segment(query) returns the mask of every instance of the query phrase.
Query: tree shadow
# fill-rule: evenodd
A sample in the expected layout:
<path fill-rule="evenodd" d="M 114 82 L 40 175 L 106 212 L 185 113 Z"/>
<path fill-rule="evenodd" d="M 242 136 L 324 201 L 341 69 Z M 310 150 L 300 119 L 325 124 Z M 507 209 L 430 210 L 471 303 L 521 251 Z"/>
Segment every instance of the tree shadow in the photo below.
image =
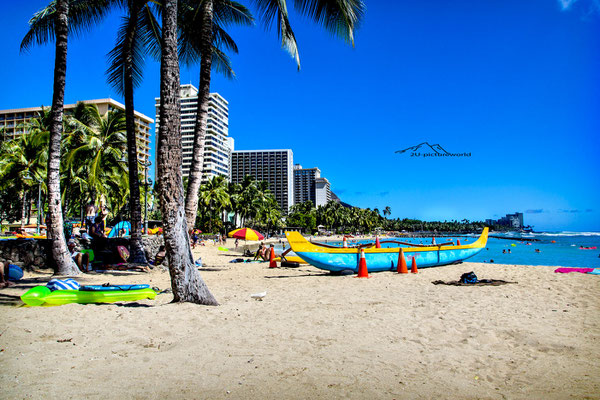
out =
<path fill-rule="evenodd" d="M 20 296 L 16 295 L 9 295 L 4 293 L 0 293 L 0 306 L 15 306 L 20 304 L 21 302 Z"/>

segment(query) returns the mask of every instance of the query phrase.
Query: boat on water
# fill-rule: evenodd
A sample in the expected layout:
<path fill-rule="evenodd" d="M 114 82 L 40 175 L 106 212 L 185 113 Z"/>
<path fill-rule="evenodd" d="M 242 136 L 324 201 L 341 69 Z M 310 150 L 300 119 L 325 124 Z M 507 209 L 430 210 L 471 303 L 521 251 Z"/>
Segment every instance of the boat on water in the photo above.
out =
<path fill-rule="evenodd" d="M 361 249 L 364 249 L 365 257 L 369 272 L 388 271 L 396 270 L 398 261 L 399 249 L 402 248 L 405 257 L 410 268 L 410 261 L 414 256 L 419 268 L 432 267 L 451 264 L 465 260 L 479 253 L 486 245 L 488 237 L 488 229 L 486 226 L 478 240 L 472 243 L 463 245 L 456 245 L 452 242 L 426 245 L 418 245 L 390 240 L 380 243 L 398 243 L 398 247 L 383 248 L 367 247 L 375 244 L 346 248 L 310 242 L 297 232 L 286 232 L 286 237 L 295 254 L 310 264 L 321 269 L 333 272 L 340 272 L 348 270 L 357 272 Z"/>

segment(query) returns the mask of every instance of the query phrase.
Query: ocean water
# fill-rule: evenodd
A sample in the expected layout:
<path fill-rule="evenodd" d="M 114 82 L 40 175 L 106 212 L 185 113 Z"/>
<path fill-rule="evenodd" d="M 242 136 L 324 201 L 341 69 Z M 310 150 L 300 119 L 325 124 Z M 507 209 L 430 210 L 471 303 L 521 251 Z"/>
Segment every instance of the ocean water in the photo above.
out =
<path fill-rule="evenodd" d="M 600 232 L 543 232 L 530 234 L 508 233 L 504 234 L 498 233 L 491 233 L 492 236 L 500 236 L 506 239 L 489 238 L 486 247 L 478 254 L 466 261 L 489 263 L 492 259 L 494 263 L 509 264 L 574 267 L 585 268 L 600 268 Z M 478 235 L 469 235 L 465 237 L 436 238 L 437 243 L 460 239 L 462 245 L 471 243 L 477 239 Z M 419 238 L 409 239 L 403 238 L 398 240 L 413 243 L 431 243 L 431 238 Z M 348 244 L 364 243 L 373 242 L 373 240 L 350 240 Z M 579 248 L 580 246 L 589 247 L 598 247 L 594 250 L 584 250 Z M 532 239 L 538 239 L 539 241 L 528 242 L 520 240 L 521 238 Z M 328 244 L 341 245 L 339 241 L 327 241 Z M 396 244 L 383 244 L 382 247 L 396 247 Z M 281 244 L 277 250 L 281 251 Z M 541 252 L 535 252 L 537 248 Z"/>

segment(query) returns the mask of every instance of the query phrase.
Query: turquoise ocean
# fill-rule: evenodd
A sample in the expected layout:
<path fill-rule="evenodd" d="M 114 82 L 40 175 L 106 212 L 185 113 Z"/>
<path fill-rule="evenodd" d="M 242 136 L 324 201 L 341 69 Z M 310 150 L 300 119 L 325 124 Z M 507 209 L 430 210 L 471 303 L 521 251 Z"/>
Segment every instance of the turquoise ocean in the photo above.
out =
<path fill-rule="evenodd" d="M 600 232 L 560 232 L 514 233 L 493 233 L 489 235 L 502 237 L 502 239 L 496 238 L 489 238 L 486 247 L 480 253 L 465 261 L 478 262 L 492 262 L 502 264 L 513 264 L 543 266 L 554 266 L 588 268 L 600 268 Z M 460 240 L 462 244 L 468 244 L 477 239 L 478 235 L 436 237 L 436 243 Z M 403 238 L 398 240 L 413 243 L 431 243 L 431 238 Z M 354 240 L 350 239 L 349 244 L 374 242 L 372 240 Z M 596 247 L 595 251 L 580 249 L 580 246 L 587 247 Z M 341 245 L 340 241 L 327 241 L 328 244 Z M 383 244 L 382 247 L 397 247 L 397 244 Z M 536 239 L 536 241 L 526 241 L 521 239 Z"/>

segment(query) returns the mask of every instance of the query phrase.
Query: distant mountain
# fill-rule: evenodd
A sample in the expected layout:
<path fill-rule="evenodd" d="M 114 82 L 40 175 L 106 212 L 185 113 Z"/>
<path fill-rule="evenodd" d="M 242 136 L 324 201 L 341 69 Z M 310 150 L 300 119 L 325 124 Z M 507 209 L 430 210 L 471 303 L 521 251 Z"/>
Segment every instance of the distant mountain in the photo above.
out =
<path fill-rule="evenodd" d="M 331 194 L 332 196 L 332 200 L 337 202 L 341 204 L 343 207 L 348 208 L 352 208 L 353 206 L 349 204 L 342 201 L 341 200 L 332 190 Z"/>
<path fill-rule="evenodd" d="M 439 144 L 434 144 L 432 145 L 427 142 L 423 142 L 415 146 L 410 147 L 403 150 L 396 151 L 395 153 L 415 152 L 419 151 L 423 152 L 427 152 L 432 151 L 439 154 L 450 154 Z"/>

